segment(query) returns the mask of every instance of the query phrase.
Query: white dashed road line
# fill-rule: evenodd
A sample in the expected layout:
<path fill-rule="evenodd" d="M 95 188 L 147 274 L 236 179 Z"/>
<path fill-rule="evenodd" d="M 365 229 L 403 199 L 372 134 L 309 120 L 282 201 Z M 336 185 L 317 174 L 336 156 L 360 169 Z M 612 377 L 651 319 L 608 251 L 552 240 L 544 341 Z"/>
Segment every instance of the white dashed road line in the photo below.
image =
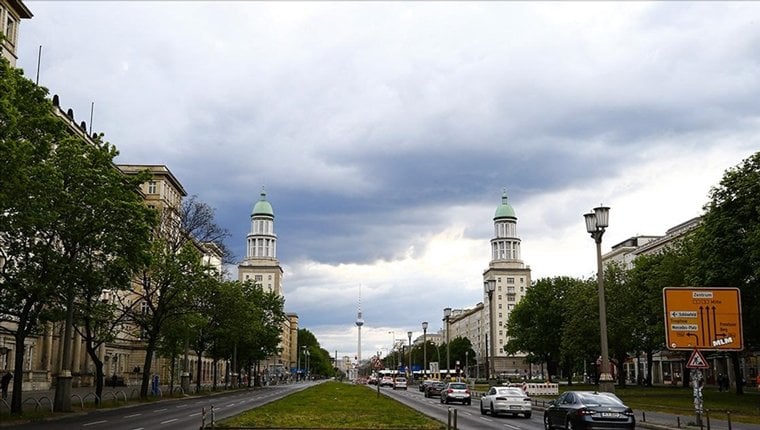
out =
<path fill-rule="evenodd" d="M 155 413 L 156 412 L 162 412 L 167 410 L 167 408 L 163 408 L 163 409 L 154 410 L 153 412 Z"/>
<path fill-rule="evenodd" d="M 179 421 L 178 420 L 177 418 L 173 419 L 172 419 L 160 422 L 160 424 L 165 424 L 170 423 L 175 421 Z"/>
<path fill-rule="evenodd" d="M 137 414 L 133 414 L 125 416 L 122 418 L 126 419 L 142 415 L 142 413 L 135 413 Z"/>
<path fill-rule="evenodd" d="M 107 422 L 106 420 L 103 420 L 99 421 L 82 424 L 83 427 L 100 424 Z"/>

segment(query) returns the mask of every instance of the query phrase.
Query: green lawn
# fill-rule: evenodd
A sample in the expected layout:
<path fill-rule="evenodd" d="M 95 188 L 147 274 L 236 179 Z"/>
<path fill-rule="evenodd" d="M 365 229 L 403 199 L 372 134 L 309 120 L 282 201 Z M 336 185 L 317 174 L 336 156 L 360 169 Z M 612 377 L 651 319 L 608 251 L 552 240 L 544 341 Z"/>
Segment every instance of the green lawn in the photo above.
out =
<path fill-rule="evenodd" d="M 369 389 L 365 386 L 361 386 L 329 381 L 290 395 L 280 400 L 246 412 L 230 419 L 221 422 L 220 427 L 308 428 L 350 429 L 405 429 L 438 430 L 445 428 L 444 424 L 419 413 L 394 400 Z"/>

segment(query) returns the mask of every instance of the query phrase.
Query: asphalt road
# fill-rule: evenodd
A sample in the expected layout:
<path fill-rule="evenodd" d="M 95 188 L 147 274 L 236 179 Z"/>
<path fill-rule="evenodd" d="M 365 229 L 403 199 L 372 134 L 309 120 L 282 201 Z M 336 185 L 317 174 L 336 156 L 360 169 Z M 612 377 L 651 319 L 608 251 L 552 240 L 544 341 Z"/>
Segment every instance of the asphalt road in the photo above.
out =
<path fill-rule="evenodd" d="M 195 397 L 142 404 L 121 408 L 99 410 L 86 414 L 80 414 L 60 419 L 8 427 L 0 425 L 4 429 L 45 430 L 97 430 L 101 429 L 116 430 L 132 430 L 155 429 L 167 430 L 200 428 L 203 409 L 207 412 L 206 424 L 210 423 L 211 416 L 210 411 L 213 405 L 215 418 L 217 421 L 282 398 L 291 393 L 302 390 L 315 384 L 313 381 L 304 383 L 269 386 L 252 390 L 239 391 L 203 397 Z"/>

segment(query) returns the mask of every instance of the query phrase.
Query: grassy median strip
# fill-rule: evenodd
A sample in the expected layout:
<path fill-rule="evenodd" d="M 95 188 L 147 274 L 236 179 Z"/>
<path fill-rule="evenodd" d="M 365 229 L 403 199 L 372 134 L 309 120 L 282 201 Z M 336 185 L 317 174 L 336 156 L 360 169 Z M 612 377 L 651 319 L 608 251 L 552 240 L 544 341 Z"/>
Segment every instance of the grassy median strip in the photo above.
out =
<path fill-rule="evenodd" d="M 290 395 L 280 400 L 246 412 L 230 419 L 221 422 L 220 427 L 313 428 L 348 429 L 405 429 L 438 430 L 446 427 L 440 422 L 432 419 L 382 394 L 378 397 L 376 392 L 364 386 L 329 381 Z"/>

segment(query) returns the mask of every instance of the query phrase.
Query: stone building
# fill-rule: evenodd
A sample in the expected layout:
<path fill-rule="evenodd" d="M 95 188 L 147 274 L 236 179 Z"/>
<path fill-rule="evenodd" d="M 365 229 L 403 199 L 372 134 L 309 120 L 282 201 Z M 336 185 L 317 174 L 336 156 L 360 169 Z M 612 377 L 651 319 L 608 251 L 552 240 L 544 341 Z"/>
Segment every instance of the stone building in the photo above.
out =
<path fill-rule="evenodd" d="M 29 19 L 33 16 L 30 10 L 24 4 L 21 0 L 0 0 L 0 36 L 0 56 L 7 59 L 14 68 L 18 57 L 17 51 L 19 36 L 19 28 L 22 19 Z"/>

